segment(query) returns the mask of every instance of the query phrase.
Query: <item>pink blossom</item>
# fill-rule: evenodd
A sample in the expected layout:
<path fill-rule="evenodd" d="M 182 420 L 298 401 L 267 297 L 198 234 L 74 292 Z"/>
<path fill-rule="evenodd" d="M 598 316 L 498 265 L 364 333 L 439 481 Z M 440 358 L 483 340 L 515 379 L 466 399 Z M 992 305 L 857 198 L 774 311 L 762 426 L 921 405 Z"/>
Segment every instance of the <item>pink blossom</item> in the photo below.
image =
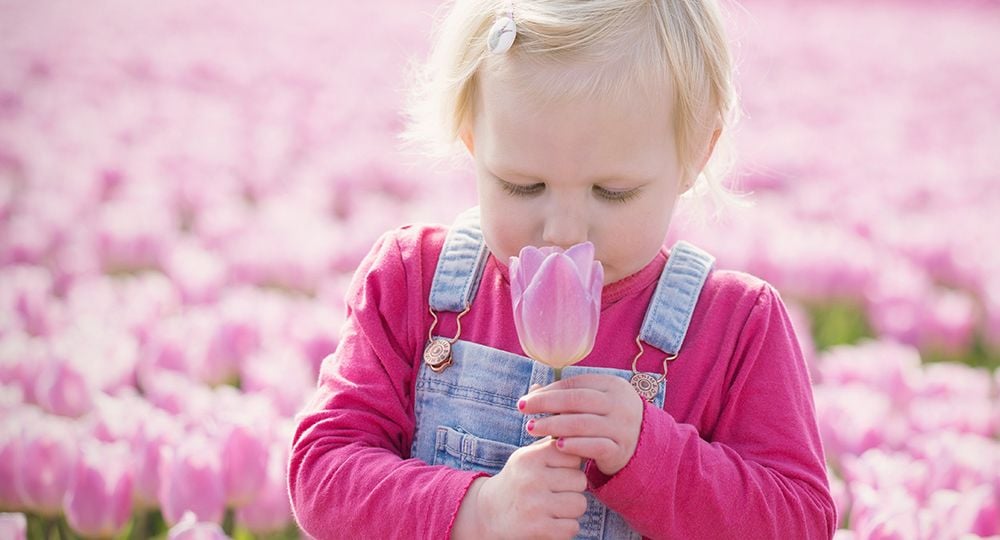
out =
<path fill-rule="evenodd" d="M 904 489 L 899 487 L 882 490 L 877 490 L 866 484 L 852 485 L 853 503 L 850 519 L 850 523 L 858 538 L 874 540 L 909 540 L 923 537 L 919 517 L 919 503 Z"/>
<path fill-rule="evenodd" d="M 266 480 L 260 493 L 248 504 L 237 510 L 237 522 L 250 531 L 256 534 L 264 534 L 282 530 L 292 522 L 292 513 L 287 488 L 287 474 L 286 470 L 289 450 L 284 441 L 271 444 Z"/>
<path fill-rule="evenodd" d="M 859 455 L 866 450 L 885 444 L 892 444 L 902 436 L 892 417 L 892 405 L 889 399 L 882 393 L 859 384 L 850 384 L 842 386 L 830 386 L 825 384 L 814 388 L 818 422 L 828 456 L 835 462 L 848 455 Z"/>
<path fill-rule="evenodd" d="M 14 316 L 0 333 L 17 328 L 31 335 L 46 336 L 62 323 L 58 310 L 62 307 L 53 300 L 53 281 L 50 270 L 41 266 L 18 265 L 0 269 L 0 309 L 3 313 L 2 317 Z"/>
<path fill-rule="evenodd" d="M 12 540 L 25 540 L 27 536 L 27 521 L 25 515 L 20 513 L 0 513 L 0 538 Z"/>
<path fill-rule="evenodd" d="M 49 347 L 46 341 L 19 331 L 15 331 L 5 335 L 0 340 L 0 383 L 20 388 L 25 402 L 30 403 L 36 403 L 35 387 L 39 375 L 49 358 Z"/>
<path fill-rule="evenodd" d="M 168 449 L 168 455 L 164 457 L 160 467 L 160 479 L 159 500 L 164 518 L 171 525 L 179 523 L 185 512 L 192 511 L 199 521 L 221 522 L 225 506 L 225 496 L 219 447 L 206 436 L 196 433 L 189 433 L 178 445 Z"/>
<path fill-rule="evenodd" d="M 883 392 L 895 405 L 905 405 L 913 394 L 915 386 L 921 382 L 921 360 L 917 350 L 909 346 L 886 340 L 863 342 L 857 345 L 835 347 L 822 354 L 818 362 L 821 380 L 826 384 L 846 385 L 853 383 L 859 383 Z"/>
<path fill-rule="evenodd" d="M 951 354 L 957 354 L 971 346 L 973 335 L 977 322 L 976 303 L 967 293 L 943 290 L 936 290 L 927 301 L 927 306 L 919 323 L 921 346 L 938 350 Z"/>
<path fill-rule="evenodd" d="M 47 411 L 58 415 L 70 417 L 79 417 L 92 410 L 95 391 L 90 381 L 76 364 L 70 360 L 61 358 L 51 358 L 42 370 L 36 382 L 34 394 L 39 404 Z"/>
<path fill-rule="evenodd" d="M 63 418 L 44 416 L 28 424 L 22 425 L 22 443 L 16 446 L 17 452 L 13 464 L 15 482 L 21 498 L 27 509 L 46 516 L 55 516 L 61 512 L 63 498 L 70 484 L 77 447 L 75 442 L 76 428 Z"/>
<path fill-rule="evenodd" d="M 65 512 L 69 525 L 79 534 L 90 537 L 110 537 L 119 534 L 131 516 L 133 495 L 130 450 L 126 443 L 107 443 L 89 442 L 84 444 L 74 469 L 73 478 L 65 499 Z"/>
<path fill-rule="evenodd" d="M 153 508 L 159 505 L 159 493 L 161 482 L 160 470 L 166 454 L 181 441 L 183 433 L 180 425 L 174 417 L 159 409 L 151 409 L 146 412 L 145 420 L 140 424 L 134 445 L 134 491 L 136 506 L 140 508 Z"/>
<path fill-rule="evenodd" d="M 248 424 L 234 424 L 225 428 L 226 432 L 222 439 L 222 475 L 227 504 L 234 507 L 242 507 L 255 499 L 267 480 L 268 469 L 268 444 L 261 431 Z"/>
<path fill-rule="evenodd" d="M 186 511 L 180 521 L 170 528 L 167 535 L 168 540 L 229 540 L 221 528 L 218 523 L 198 519 L 194 512 Z"/>
<path fill-rule="evenodd" d="M 185 302 L 190 303 L 210 303 L 216 301 L 227 279 L 227 270 L 225 264 L 218 255 L 206 249 L 193 240 L 184 239 L 173 243 L 167 250 L 165 257 L 165 265 L 166 273 L 177 286 Z"/>
<path fill-rule="evenodd" d="M 278 411 L 287 416 L 293 415 L 303 406 L 316 382 L 315 374 L 304 355 L 282 348 L 275 347 L 252 355 L 244 363 L 241 373 L 242 388 L 246 392 L 266 396 Z"/>
<path fill-rule="evenodd" d="M 558 370 L 582 360 L 592 349 L 598 326 L 604 273 L 600 261 L 594 261 L 594 245 L 586 242 L 564 250 L 555 247 L 537 248 L 528 245 L 522 249 L 518 257 L 511 257 L 509 271 L 515 325 L 522 348 L 528 356 Z"/>
<path fill-rule="evenodd" d="M 895 489 L 902 489 L 918 503 L 922 503 L 931 491 L 928 486 L 929 468 L 928 464 L 903 452 L 888 452 L 877 448 L 873 448 L 856 457 L 848 457 L 844 463 L 844 474 L 853 491 L 862 485 L 867 485 L 881 493 L 885 493 Z"/>

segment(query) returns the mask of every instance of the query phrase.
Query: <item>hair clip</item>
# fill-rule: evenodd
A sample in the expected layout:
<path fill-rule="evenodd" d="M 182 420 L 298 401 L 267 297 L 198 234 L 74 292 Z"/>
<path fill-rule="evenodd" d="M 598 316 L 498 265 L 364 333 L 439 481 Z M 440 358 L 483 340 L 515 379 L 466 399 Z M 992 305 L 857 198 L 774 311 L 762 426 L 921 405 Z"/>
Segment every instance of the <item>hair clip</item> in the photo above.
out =
<path fill-rule="evenodd" d="M 511 47 L 515 39 L 517 31 L 513 15 L 513 2 L 507 2 L 508 12 L 503 15 L 499 15 L 490 30 L 487 37 L 487 43 L 489 52 L 493 54 L 502 54 L 508 51 Z"/>

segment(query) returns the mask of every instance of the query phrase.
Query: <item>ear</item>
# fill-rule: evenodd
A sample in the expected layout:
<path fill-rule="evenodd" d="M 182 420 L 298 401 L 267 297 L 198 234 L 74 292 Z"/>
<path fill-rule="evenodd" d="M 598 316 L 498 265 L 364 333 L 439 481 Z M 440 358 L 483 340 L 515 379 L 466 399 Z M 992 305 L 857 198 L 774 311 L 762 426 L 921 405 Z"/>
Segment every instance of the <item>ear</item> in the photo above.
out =
<path fill-rule="evenodd" d="M 722 127 L 717 127 L 713 132 L 707 148 L 699 164 L 698 171 L 702 171 L 705 167 L 713 154 L 717 143 L 721 135 L 722 131 Z"/>
<path fill-rule="evenodd" d="M 461 129 L 459 136 L 471 156 L 475 157 L 474 144 L 474 136 L 473 131 L 470 127 L 466 126 Z"/>
<path fill-rule="evenodd" d="M 692 174 L 684 178 L 681 188 L 681 194 L 685 193 L 692 188 L 697 178 L 704 169 L 713 154 L 717 143 L 722 133 L 722 127 L 717 127 L 713 132 L 704 153 L 699 161 L 696 169 L 694 169 Z"/>

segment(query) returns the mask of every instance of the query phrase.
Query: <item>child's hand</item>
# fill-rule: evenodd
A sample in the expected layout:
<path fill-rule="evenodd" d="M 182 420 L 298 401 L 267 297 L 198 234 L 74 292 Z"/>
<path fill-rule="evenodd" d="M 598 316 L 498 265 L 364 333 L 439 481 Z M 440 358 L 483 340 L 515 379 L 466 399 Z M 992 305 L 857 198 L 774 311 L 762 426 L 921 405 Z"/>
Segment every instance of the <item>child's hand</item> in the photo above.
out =
<path fill-rule="evenodd" d="M 559 439 L 559 447 L 563 452 L 594 460 L 599 470 L 609 476 L 615 474 L 628 463 L 636 449 L 643 415 L 643 401 L 628 382 L 618 377 L 607 375 L 586 374 L 559 381 L 531 392 L 522 398 L 523 406 L 520 411 L 526 414 L 539 414 L 548 413 L 554 416 L 535 419 L 529 426 L 529 432 L 536 436 L 551 436 Z"/>
<path fill-rule="evenodd" d="M 588 481 L 580 467 L 582 461 L 579 457 L 559 451 L 552 439 L 545 439 L 514 451 L 500 472 L 495 476 L 474 481 L 460 507 L 453 533 L 454 538 L 573 538 L 579 531 L 578 518 L 586 512 L 587 503 L 583 492 Z"/>

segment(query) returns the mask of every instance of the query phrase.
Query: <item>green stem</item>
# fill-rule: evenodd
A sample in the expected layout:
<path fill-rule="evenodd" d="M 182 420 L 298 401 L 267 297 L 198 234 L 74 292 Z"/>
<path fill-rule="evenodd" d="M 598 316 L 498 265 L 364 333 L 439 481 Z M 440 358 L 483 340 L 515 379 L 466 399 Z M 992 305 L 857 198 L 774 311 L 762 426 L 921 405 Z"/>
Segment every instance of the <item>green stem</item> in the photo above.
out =
<path fill-rule="evenodd" d="M 553 368 L 554 374 L 554 381 L 560 381 L 562 377 L 562 373 L 563 367 L 558 367 L 560 368 Z"/>
<path fill-rule="evenodd" d="M 223 530 L 226 535 L 232 538 L 234 533 L 235 527 L 235 509 L 231 507 L 227 507 L 225 512 L 223 524 Z"/>

